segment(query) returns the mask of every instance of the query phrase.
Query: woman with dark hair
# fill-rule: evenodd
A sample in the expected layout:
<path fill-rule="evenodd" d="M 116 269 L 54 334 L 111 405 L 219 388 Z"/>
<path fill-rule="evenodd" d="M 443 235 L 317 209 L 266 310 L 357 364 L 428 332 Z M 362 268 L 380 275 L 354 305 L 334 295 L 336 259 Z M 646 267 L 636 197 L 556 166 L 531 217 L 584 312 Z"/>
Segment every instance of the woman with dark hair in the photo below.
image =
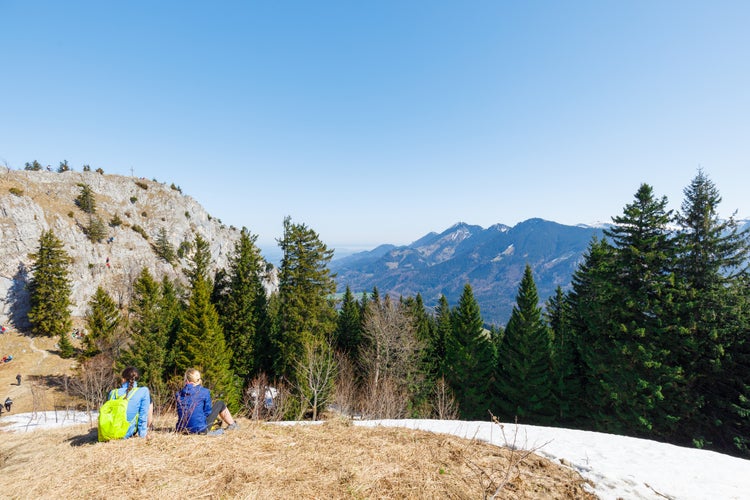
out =
<path fill-rule="evenodd" d="M 194 368 L 190 368 L 185 373 L 184 386 L 176 395 L 176 404 L 178 416 L 176 430 L 188 433 L 207 434 L 211 435 L 222 434 L 224 430 L 220 425 L 227 424 L 226 430 L 234 430 L 238 427 L 225 403 L 219 399 L 212 403 L 210 392 L 207 388 L 201 386 L 202 381 L 200 372 Z M 215 430 L 213 425 L 217 424 Z"/>
<path fill-rule="evenodd" d="M 137 368 L 131 366 L 124 369 L 121 375 L 122 384 L 120 388 L 112 390 L 109 395 L 108 399 L 113 399 L 116 397 L 124 397 L 128 400 L 127 411 L 127 420 L 131 423 L 124 438 L 129 438 L 137 433 L 139 437 L 146 438 L 151 425 L 153 416 L 153 405 L 151 401 L 149 389 L 144 386 L 139 386 L 137 382 L 139 375 Z"/>

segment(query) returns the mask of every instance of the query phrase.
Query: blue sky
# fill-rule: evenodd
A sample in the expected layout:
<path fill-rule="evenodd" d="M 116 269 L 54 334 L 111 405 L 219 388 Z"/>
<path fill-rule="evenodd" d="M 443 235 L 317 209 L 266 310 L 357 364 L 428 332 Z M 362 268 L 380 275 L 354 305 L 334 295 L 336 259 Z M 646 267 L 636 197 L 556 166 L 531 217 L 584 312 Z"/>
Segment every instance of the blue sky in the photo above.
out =
<path fill-rule="evenodd" d="M 283 217 L 311 226 L 330 247 L 369 247 L 382 243 L 405 244 L 460 221 L 487 226 L 539 217 L 567 224 L 607 221 L 620 214 L 643 181 L 679 209 L 685 188 L 701 166 L 722 193 L 721 216 L 750 217 L 750 1 L 559 1 L 195 2 L 79 2 L 0 0 L 0 162 L 17 169 L 33 159 L 55 167 L 64 159 L 77 171 L 84 163 L 114 173 L 142 176 L 179 185 L 225 223 L 249 228 L 266 247 L 281 235 Z"/>

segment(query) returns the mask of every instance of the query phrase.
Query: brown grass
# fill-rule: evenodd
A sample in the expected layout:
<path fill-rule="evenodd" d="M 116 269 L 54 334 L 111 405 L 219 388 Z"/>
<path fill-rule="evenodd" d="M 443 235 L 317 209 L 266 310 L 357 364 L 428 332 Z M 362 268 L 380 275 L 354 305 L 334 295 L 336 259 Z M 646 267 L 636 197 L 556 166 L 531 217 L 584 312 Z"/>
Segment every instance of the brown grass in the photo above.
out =
<path fill-rule="evenodd" d="M 496 498 L 531 499 L 567 499 L 596 498 L 583 490 L 584 480 L 575 472 L 531 453 L 518 464 L 519 453 L 481 442 L 427 432 L 396 428 L 370 428 L 353 426 L 342 420 L 333 420 L 320 425 L 283 426 L 240 420 L 241 429 L 218 436 L 187 436 L 167 431 L 174 419 L 157 419 L 157 425 L 165 425 L 148 440 L 136 439 L 106 443 L 96 443 L 96 431 L 85 426 L 17 434 L 0 433 L 0 490 L 6 498 L 225 498 L 269 499 L 290 498 L 321 499 L 432 499 L 436 498 L 467 499 L 490 498 L 509 470 L 510 478 Z"/>

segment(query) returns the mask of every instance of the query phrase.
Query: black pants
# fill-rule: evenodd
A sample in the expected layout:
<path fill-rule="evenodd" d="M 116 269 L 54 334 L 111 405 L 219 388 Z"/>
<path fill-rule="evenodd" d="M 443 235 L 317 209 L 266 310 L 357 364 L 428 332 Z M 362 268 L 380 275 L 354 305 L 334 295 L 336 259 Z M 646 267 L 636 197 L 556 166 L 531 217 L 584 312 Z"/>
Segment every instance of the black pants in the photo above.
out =
<path fill-rule="evenodd" d="M 223 410 L 227 408 L 226 404 L 222 400 L 218 400 L 213 403 L 211 412 L 206 420 L 207 427 L 206 431 L 214 430 L 214 424 L 218 423 L 217 428 L 221 427 L 221 421 L 216 422 L 220 414 Z"/>

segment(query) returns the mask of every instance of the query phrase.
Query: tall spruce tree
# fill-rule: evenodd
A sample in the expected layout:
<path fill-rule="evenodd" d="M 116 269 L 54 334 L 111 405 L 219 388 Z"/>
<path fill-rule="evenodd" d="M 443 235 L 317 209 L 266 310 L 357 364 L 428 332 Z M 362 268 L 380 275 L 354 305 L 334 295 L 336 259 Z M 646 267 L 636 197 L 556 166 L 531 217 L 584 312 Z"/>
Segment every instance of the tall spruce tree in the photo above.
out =
<path fill-rule="evenodd" d="M 119 362 L 121 366 L 134 366 L 139 369 L 141 383 L 148 386 L 152 393 L 152 397 L 159 403 L 163 403 L 166 396 L 166 387 L 165 380 L 167 361 L 167 348 L 170 329 L 175 319 L 176 310 L 165 302 L 162 285 L 155 280 L 147 268 L 143 269 L 133 284 L 133 295 L 130 305 L 130 328 L 131 343 L 126 351 L 121 356 Z"/>
<path fill-rule="evenodd" d="M 265 269 L 265 263 L 256 244 L 257 235 L 253 235 L 244 227 L 229 259 L 229 271 L 223 287 L 218 293 L 217 304 L 227 344 L 233 353 L 232 362 L 233 371 L 246 384 L 252 376 L 258 373 L 261 364 L 260 359 L 269 345 L 270 325 L 268 318 L 266 293 L 262 281 L 262 276 Z"/>
<path fill-rule="evenodd" d="M 553 370 L 552 389 L 557 405 L 556 421 L 566 424 L 573 424 L 577 422 L 580 415 L 580 400 L 582 396 L 582 382 L 584 376 L 582 372 L 582 362 L 575 345 L 571 323 L 570 305 L 562 288 L 558 286 L 554 295 L 548 299 L 545 309 L 545 319 L 552 332 L 552 366 Z"/>
<path fill-rule="evenodd" d="M 85 319 L 88 333 L 84 338 L 85 349 L 83 353 L 83 357 L 92 357 L 101 352 L 105 352 L 112 357 L 119 349 L 116 337 L 118 327 L 122 319 L 118 306 L 112 298 L 100 285 L 89 301 Z"/>
<path fill-rule="evenodd" d="M 34 333 L 47 336 L 56 336 L 67 335 L 71 328 L 72 322 L 69 308 L 71 304 L 71 286 L 68 274 L 70 259 L 63 247 L 62 243 L 54 234 L 52 230 L 42 232 L 40 237 L 38 251 L 30 256 L 34 261 L 31 268 L 32 276 L 28 284 L 29 288 L 30 306 L 28 317 L 33 329 Z"/>
<path fill-rule="evenodd" d="M 284 221 L 283 238 L 278 242 L 283 254 L 279 274 L 279 324 L 274 344 L 278 356 L 276 360 L 276 374 L 281 375 L 291 380 L 295 379 L 297 365 L 304 357 L 306 346 L 330 341 L 336 327 L 336 311 L 334 307 L 333 296 L 336 286 L 328 266 L 333 254 L 319 238 L 317 233 L 303 224 L 294 224 L 288 216 Z"/>
<path fill-rule="evenodd" d="M 430 371 L 434 380 L 438 380 L 442 378 L 446 377 L 446 367 L 447 345 L 452 335 L 452 322 L 450 305 L 445 295 L 442 294 L 435 309 L 435 325 L 428 343 L 428 352 L 427 356 L 430 363 Z"/>
<path fill-rule="evenodd" d="M 543 320 L 537 291 L 531 268 L 527 263 L 519 288 L 516 300 L 499 349 L 497 369 L 495 394 L 500 417 L 510 422 L 517 418 L 522 422 L 532 424 L 547 424 L 553 421 L 556 411 L 552 394 L 553 381 L 550 332 Z"/>
<path fill-rule="evenodd" d="M 450 336 L 446 341 L 446 379 L 456 396 L 461 416 L 467 419 L 487 419 L 491 404 L 491 387 L 496 359 L 494 346 L 488 332 L 484 329 L 479 307 L 470 285 L 466 283 L 458 304 L 451 314 L 452 327 Z"/>
<path fill-rule="evenodd" d="M 604 398 L 610 402 L 609 411 L 611 420 L 605 430 L 643 436 L 663 438 L 673 433 L 679 419 L 676 398 L 682 370 L 670 360 L 670 350 L 675 345 L 676 327 L 673 307 L 675 292 L 673 272 L 676 248 L 669 228 L 673 220 L 672 212 L 667 210 L 667 197 L 656 198 L 650 185 L 642 184 L 636 193 L 634 201 L 625 206 L 622 216 L 613 217 L 614 225 L 604 234 L 611 239 L 614 248 L 612 273 L 609 278 L 614 294 L 611 306 L 614 323 L 602 334 L 610 336 L 609 351 L 617 354 L 616 359 L 605 359 L 613 365 L 600 380 L 600 388 L 605 392 Z"/>
<path fill-rule="evenodd" d="M 337 325 L 335 339 L 335 346 L 337 350 L 346 354 L 349 359 L 353 361 L 357 359 L 359 355 L 359 349 L 362 339 L 362 320 L 360 312 L 360 306 L 358 302 L 354 297 L 348 284 L 343 297 L 337 319 Z"/>
<path fill-rule="evenodd" d="M 174 347 L 174 364 L 180 374 L 190 367 L 198 368 L 202 372 L 205 384 L 215 392 L 217 397 L 221 397 L 233 411 L 238 408 L 239 398 L 239 388 L 234 382 L 234 376 L 231 370 L 231 352 L 226 345 L 223 332 L 215 306 L 211 301 L 212 283 L 209 277 L 210 255 L 208 243 L 200 235 L 196 235 L 192 260 L 192 265 L 187 272 L 190 283 L 190 294 L 181 316 Z"/>
<path fill-rule="evenodd" d="M 678 218 L 681 229 L 678 236 L 679 257 L 677 263 L 677 278 L 680 288 L 680 320 L 684 343 L 678 351 L 678 363 L 685 368 L 687 387 L 684 401 L 689 402 L 685 409 L 687 423 L 681 428 L 689 434 L 683 437 L 701 446 L 709 446 L 726 452 L 747 454 L 750 437 L 750 414 L 743 409 L 742 401 L 748 398 L 747 383 L 750 378 L 748 360 L 744 354 L 746 350 L 747 306 L 743 291 L 748 278 L 748 234 L 739 232 L 735 219 L 723 220 L 719 219 L 718 209 L 721 199 L 718 189 L 700 169 L 684 192 L 684 198 Z"/>

